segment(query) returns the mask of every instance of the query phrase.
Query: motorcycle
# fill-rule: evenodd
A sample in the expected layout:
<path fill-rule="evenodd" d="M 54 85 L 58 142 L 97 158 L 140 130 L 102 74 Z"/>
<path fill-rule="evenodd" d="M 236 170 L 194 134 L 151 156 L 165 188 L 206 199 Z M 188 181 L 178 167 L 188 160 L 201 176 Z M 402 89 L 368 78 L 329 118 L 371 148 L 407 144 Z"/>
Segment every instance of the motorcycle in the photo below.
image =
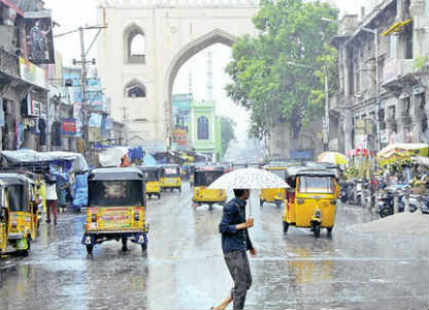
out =
<path fill-rule="evenodd" d="M 414 212 L 420 209 L 423 214 L 429 214 L 429 197 L 424 195 L 410 195 L 409 204 L 409 206 L 410 212 Z"/>

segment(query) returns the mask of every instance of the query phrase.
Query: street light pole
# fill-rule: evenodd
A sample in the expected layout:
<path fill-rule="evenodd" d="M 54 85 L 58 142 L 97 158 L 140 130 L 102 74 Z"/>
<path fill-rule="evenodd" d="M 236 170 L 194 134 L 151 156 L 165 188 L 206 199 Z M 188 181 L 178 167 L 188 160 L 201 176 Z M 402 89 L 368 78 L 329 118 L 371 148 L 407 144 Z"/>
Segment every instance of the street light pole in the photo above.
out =
<path fill-rule="evenodd" d="M 324 137 L 324 151 L 329 151 L 329 134 L 330 128 L 329 109 L 329 82 L 328 77 L 329 79 L 328 73 L 328 69 L 326 65 L 324 69 L 325 73 L 325 116 Z"/>

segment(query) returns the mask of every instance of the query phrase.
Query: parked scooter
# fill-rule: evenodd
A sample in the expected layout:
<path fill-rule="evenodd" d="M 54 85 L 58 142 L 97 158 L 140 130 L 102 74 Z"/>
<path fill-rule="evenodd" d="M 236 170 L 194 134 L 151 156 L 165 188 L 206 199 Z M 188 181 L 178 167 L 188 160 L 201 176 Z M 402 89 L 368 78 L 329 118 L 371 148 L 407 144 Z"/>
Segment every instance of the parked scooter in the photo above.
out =
<path fill-rule="evenodd" d="M 429 214 L 429 197 L 425 195 L 410 195 L 409 204 L 410 212 L 414 212 L 420 209 L 423 214 Z"/>

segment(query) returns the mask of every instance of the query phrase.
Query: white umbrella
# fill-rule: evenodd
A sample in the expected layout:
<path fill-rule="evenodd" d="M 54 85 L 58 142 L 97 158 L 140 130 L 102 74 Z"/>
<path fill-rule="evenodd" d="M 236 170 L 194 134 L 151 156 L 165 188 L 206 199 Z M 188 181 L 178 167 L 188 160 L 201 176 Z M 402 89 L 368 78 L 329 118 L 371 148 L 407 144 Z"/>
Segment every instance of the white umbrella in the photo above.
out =
<path fill-rule="evenodd" d="M 222 176 L 213 182 L 208 188 L 211 189 L 221 189 L 225 190 L 232 189 L 258 189 L 281 188 L 289 188 L 289 185 L 283 179 L 276 175 L 268 171 L 260 169 L 252 168 L 246 168 L 244 169 L 238 169 L 228 173 Z M 249 201 L 249 215 L 251 215 L 251 211 L 250 200 Z"/>
<path fill-rule="evenodd" d="M 231 189 L 258 189 L 281 188 L 289 188 L 289 185 L 280 177 L 268 171 L 260 169 L 252 168 L 246 168 L 244 169 L 238 169 L 228 173 L 220 177 L 216 180 L 210 185 L 209 184 L 209 189 L 222 189 L 226 190 Z"/>

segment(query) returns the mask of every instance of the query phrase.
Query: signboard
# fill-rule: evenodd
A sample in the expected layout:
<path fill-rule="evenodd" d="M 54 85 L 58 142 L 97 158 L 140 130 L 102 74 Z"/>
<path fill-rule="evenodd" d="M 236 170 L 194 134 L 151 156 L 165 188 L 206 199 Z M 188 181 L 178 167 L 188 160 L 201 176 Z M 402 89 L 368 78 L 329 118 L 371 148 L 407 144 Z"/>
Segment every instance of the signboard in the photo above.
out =
<path fill-rule="evenodd" d="M 34 85 L 38 86 L 42 88 L 46 88 L 47 84 L 45 70 L 35 65 L 31 62 L 24 58 L 20 57 L 19 58 L 20 74 L 22 79 Z"/>
<path fill-rule="evenodd" d="M 296 151 L 291 151 L 290 154 L 290 159 L 295 160 L 313 160 L 313 150 L 298 150 Z"/>
<path fill-rule="evenodd" d="M 72 118 L 70 119 L 63 119 L 61 129 L 62 135 L 72 136 L 76 135 L 77 131 L 77 129 L 76 120 Z"/>
<path fill-rule="evenodd" d="M 173 133 L 174 141 L 177 145 L 184 146 L 188 145 L 187 144 L 187 132 L 185 129 L 177 128 Z"/>
<path fill-rule="evenodd" d="M 39 117 L 40 115 L 40 109 L 42 105 L 41 102 L 38 101 L 33 99 L 30 93 L 27 96 L 27 116 L 34 117 Z"/>
<path fill-rule="evenodd" d="M 52 30 L 52 14 L 50 10 L 42 10 L 44 11 L 26 12 L 24 14 L 28 59 L 36 64 L 51 64 L 55 63 L 55 55 Z"/>

